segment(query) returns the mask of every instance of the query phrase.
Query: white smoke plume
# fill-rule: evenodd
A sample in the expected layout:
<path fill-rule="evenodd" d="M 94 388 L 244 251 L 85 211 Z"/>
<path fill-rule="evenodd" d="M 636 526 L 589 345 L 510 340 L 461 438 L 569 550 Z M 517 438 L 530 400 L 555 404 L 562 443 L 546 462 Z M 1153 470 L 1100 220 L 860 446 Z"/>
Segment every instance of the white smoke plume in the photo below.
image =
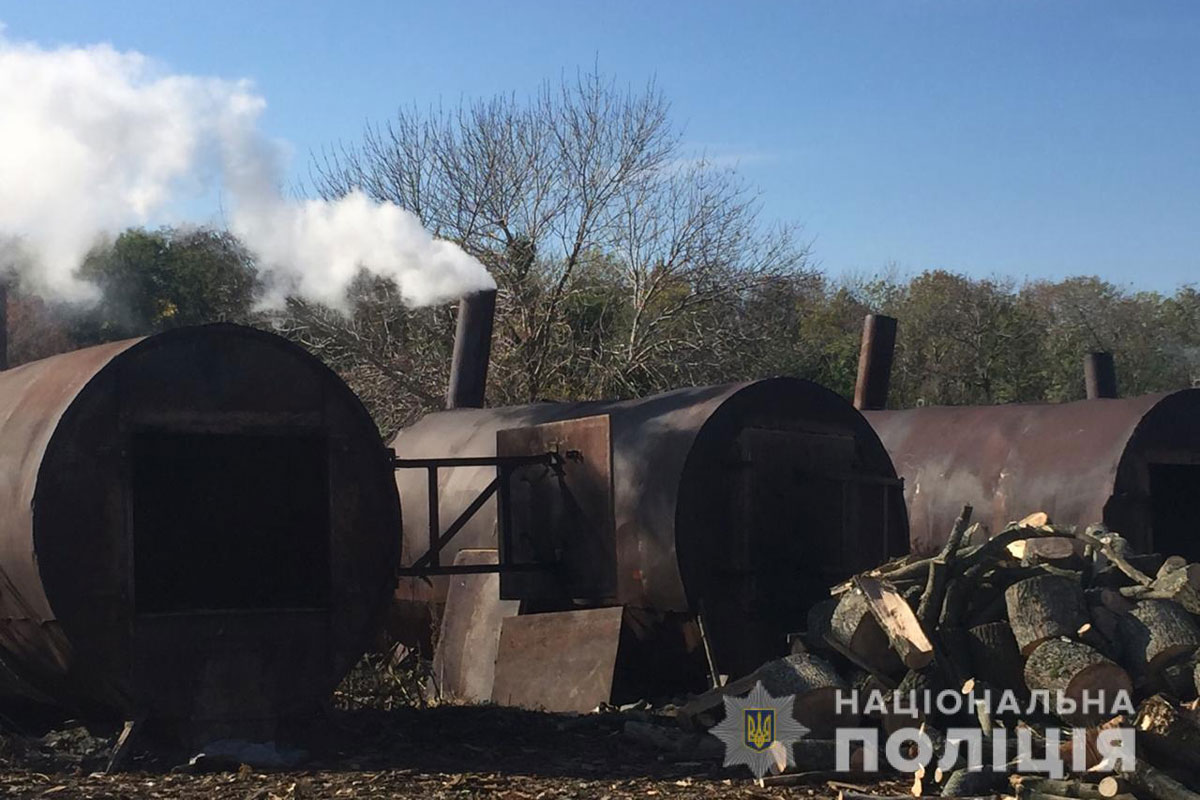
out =
<path fill-rule="evenodd" d="M 346 288 L 360 268 L 394 280 L 410 305 L 433 305 L 495 284 L 484 267 L 455 244 L 433 238 L 410 211 L 354 193 L 336 201 L 286 199 L 282 191 L 286 147 L 264 135 L 257 125 L 265 103 L 248 82 L 172 74 L 164 66 L 136 52 L 120 52 L 105 44 L 50 49 L 8 38 L 0 24 L 0 270 L 14 267 L 35 290 L 60 299 L 85 302 L 95 296 L 96 288 L 78 278 L 75 271 L 99 239 L 133 225 L 180 223 L 183 206 L 218 189 L 230 200 L 230 228 L 256 256 L 268 279 L 268 303 L 293 293 L 334 306 L 344 305 Z"/>

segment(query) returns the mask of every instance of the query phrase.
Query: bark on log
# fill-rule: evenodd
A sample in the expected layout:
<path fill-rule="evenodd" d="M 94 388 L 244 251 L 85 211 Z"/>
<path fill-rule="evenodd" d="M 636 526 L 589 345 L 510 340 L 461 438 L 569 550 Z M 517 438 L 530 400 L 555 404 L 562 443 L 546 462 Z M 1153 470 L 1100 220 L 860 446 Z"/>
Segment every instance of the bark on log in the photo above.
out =
<path fill-rule="evenodd" d="M 1118 665 L 1091 648 L 1078 642 L 1062 638 L 1045 641 L 1039 645 L 1028 658 L 1024 671 L 1025 683 L 1031 689 L 1047 689 L 1053 699 L 1059 691 L 1075 702 L 1075 713 L 1059 714 L 1064 720 L 1073 724 L 1096 722 L 1111 716 L 1119 698 L 1119 692 L 1132 693 L 1132 684 L 1128 674 Z M 1084 697 L 1098 699 L 1099 709 L 1094 702 L 1084 707 Z"/>
<path fill-rule="evenodd" d="M 1102 605 L 1090 607 L 1092 626 L 1104 639 L 1108 644 L 1107 649 L 1101 651 L 1119 663 L 1124 660 L 1122 640 L 1120 632 L 1120 620 L 1121 616 Z"/>
<path fill-rule="evenodd" d="M 1197 669 L 1200 665 L 1198 658 L 1198 651 L 1166 666 L 1161 670 L 1157 688 L 1167 692 L 1175 699 L 1181 701 L 1189 701 L 1197 698 L 1198 690 L 1195 682 Z"/>
<path fill-rule="evenodd" d="M 1014 584 L 1005 591 L 1010 624 L 1022 654 L 1028 655 L 1042 642 L 1058 636 L 1073 636 L 1083 624 L 1089 621 L 1082 590 L 1078 582 L 1062 576 L 1046 575 L 1024 580 Z"/>
<path fill-rule="evenodd" d="M 1200 630 L 1192 618 L 1181 606 L 1166 600 L 1145 600 L 1138 603 L 1121 621 L 1122 644 L 1127 666 L 1137 675 L 1152 678 L 1164 667 L 1200 646 Z"/>
<path fill-rule="evenodd" d="M 1118 590 L 1107 587 L 1089 588 L 1086 594 L 1092 605 L 1100 605 L 1116 615 L 1122 615 L 1127 613 L 1136 605 L 1133 601 L 1127 598 Z"/>
<path fill-rule="evenodd" d="M 831 665 L 818 657 L 810 654 L 794 654 L 767 663 L 749 675 L 698 696 L 679 709 L 677 719 L 685 728 L 704 729 L 712 727 L 724 717 L 724 697 L 746 695 L 760 680 L 768 693 L 775 697 L 794 695 L 794 717 L 811 730 L 814 737 L 833 736 L 838 726 L 854 726 L 858 716 L 837 709 L 837 693 L 848 687 Z"/>
<path fill-rule="evenodd" d="M 992 686 L 1010 689 L 1019 694 L 1024 694 L 1023 658 L 1008 622 L 993 622 L 971 628 L 967 632 L 967 642 L 970 654 L 971 675 L 981 679 Z"/>
<path fill-rule="evenodd" d="M 1031 539 L 1020 539 L 1010 544 L 1007 549 L 1013 557 L 1027 564 L 1034 564 L 1055 561 L 1066 561 L 1075 557 L 1082 548 L 1078 541 L 1065 537 L 1046 537 Z"/>
<path fill-rule="evenodd" d="M 897 672 L 902 666 L 899 658 L 892 649 L 887 635 L 879 624 L 871 610 L 869 602 L 860 589 L 856 587 L 842 594 L 831 618 L 830 637 L 852 652 L 875 672 L 889 674 Z"/>
<path fill-rule="evenodd" d="M 989 587 L 981 600 L 972 600 L 971 609 L 967 624 L 969 628 L 989 623 L 1001 621 L 1007 623 L 1007 603 L 1002 591 L 997 590 L 993 587 Z"/>
<path fill-rule="evenodd" d="M 1133 725 L 1137 732 L 1137 743 L 1139 747 L 1144 747 L 1155 756 L 1156 763 L 1173 763 L 1193 769 L 1200 768 L 1200 727 L 1191 715 L 1182 712 L 1169 700 L 1161 695 L 1156 695 L 1141 702 Z"/>
<path fill-rule="evenodd" d="M 1117 660 L 1117 651 L 1110 640 L 1102 634 L 1092 621 L 1081 626 L 1074 638 L 1115 661 Z"/>
<path fill-rule="evenodd" d="M 1125 773 L 1124 777 L 1155 800 L 1200 800 L 1200 795 L 1188 789 L 1184 785 L 1142 760 L 1138 758 L 1135 770 Z"/>
<path fill-rule="evenodd" d="M 1148 586 L 1123 587 L 1120 592 L 1123 596 L 1138 599 L 1163 599 L 1177 603 L 1193 614 L 1200 614 L 1200 564 L 1188 564 L 1180 568 L 1172 569 L 1164 573 L 1161 569 L 1157 578 Z"/>
<path fill-rule="evenodd" d="M 941 796 L 961 798 L 988 795 L 994 794 L 1005 786 L 1007 777 L 1005 773 L 986 770 L 959 769 L 950 774 L 942 785 Z"/>
<path fill-rule="evenodd" d="M 933 660 L 934 652 L 933 646 L 912 609 L 892 587 L 874 578 L 860 576 L 854 579 L 856 587 L 862 592 L 870 611 L 888 639 L 892 649 L 908 669 L 920 669 L 926 666 Z"/>
<path fill-rule="evenodd" d="M 1094 725 L 1072 732 L 1066 740 L 1061 742 L 1059 750 L 1060 757 L 1063 763 L 1072 769 L 1076 768 L 1074 761 L 1076 756 L 1075 751 L 1077 740 L 1082 740 L 1080 745 L 1083 762 L 1080 766 L 1085 770 L 1090 770 L 1105 760 L 1098 748 L 1100 732 L 1111 728 L 1128 727 L 1131 722 L 1122 714 L 1098 725 Z"/>
<path fill-rule="evenodd" d="M 948 688 L 938 665 L 932 664 L 920 670 L 909 670 L 893 692 L 888 693 L 884 712 L 880 716 L 881 728 L 889 735 L 900 729 L 908 727 L 915 728 L 921 726 L 926 720 L 922 708 L 932 707 L 939 692 Z M 898 696 L 899 704 L 895 703 Z"/>
<path fill-rule="evenodd" d="M 962 574 L 972 569 L 991 563 L 1008 556 L 1007 546 L 1016 540 L 1038 537 L 1056 537 L 1064 535 L 1051 529 L 1013 526 L 1000 532 L 995 536 L 977 547 L 963 551 L 956 565 L 956 574 Z"/>
<path fill-rule="evenodd" d="M 1083 800 L 1103 800 L 1103 796 L 1095 784 L 1075 779 L 1054 779 L 1026 774 L 1012 776 L 1012 783 L 1015 788 L 1026 788 L 1040 793 Z"/>

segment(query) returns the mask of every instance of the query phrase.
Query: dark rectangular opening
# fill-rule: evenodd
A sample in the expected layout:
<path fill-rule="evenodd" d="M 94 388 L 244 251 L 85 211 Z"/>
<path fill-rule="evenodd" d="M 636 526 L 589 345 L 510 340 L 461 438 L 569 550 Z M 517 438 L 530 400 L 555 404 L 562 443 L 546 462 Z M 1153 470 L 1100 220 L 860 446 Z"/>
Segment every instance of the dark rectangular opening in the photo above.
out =
<path fill-rule="evenodd" d="M 320 435 L 245 435 L 151 432 L 135 434 L 131 443 L 132 508 L 135 606 L 138 613 L 328 607 L 330 590 L 330 509 L 327 441 Z"/>
<path fill-rule="evenodd" d="M 1200 494 L 1200 465 L 1180 464 L 1151 464 L 1149 468 L 1152 506 L 1152 533 L 1154 549 L 1164 555 L 1180 555 L 1191 561 L 1200 560 L 1200 505 L 1196 501 Z"/>

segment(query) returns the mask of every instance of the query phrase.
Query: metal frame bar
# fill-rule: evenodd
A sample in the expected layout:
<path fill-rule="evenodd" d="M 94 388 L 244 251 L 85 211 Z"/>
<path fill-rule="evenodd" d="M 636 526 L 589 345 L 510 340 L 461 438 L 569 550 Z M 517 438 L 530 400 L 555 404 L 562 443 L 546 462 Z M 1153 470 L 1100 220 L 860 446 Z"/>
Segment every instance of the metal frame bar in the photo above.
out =
<path fill-rule="evenodd" d="M 537 455 L 408 459 L 393 457 L 393 469 L 425 469 L 427 473 L 427 494 L 429 509 L 429 549 L 409 566 L 397 570 L 397 575 L 422 577 L 436 575 L 524 572 L 549 569 L 552 565 L 541 563 L 515 564 L 509 562 L 513 548 L 512 535 L 512 515 L 510 482 L 513 473 L 518 467 L 541 464 L 561 473 L 562 459 L 558 453 L 549 452 Z M 497 565 L 476 565 L 442 566 L 440 559 L 441 551 L 495 493 L 498 499 L 499 556 Z M 495 466 L 497 474 L 445 530 L 441 531 L 439 484 L 439 470 L 445 468 Z"/>

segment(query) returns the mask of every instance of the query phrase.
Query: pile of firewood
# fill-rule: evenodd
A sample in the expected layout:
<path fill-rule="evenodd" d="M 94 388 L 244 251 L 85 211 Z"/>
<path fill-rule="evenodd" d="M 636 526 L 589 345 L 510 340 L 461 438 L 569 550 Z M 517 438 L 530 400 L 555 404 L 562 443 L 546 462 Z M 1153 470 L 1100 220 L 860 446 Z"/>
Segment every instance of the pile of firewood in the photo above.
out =
<path fill-rule="evenodd" d="M 859 575 L 832 589 L 830 599 L 811 610 L 808 630 L 796 638 L 792 655 L 687 703 L 676 715 L 684 727 L 698 732 L 720 720 L 723 695 L 743 694 L 759 679 L 773 696 L 796 695 L 795 716 L 811 730 L 808 743 L 795 751 L 797 770 L 833 771 L 831 738 L 838 727 L 876 725 L 883 736 L 902 728 L 919 728 L 936 746 L 949 728 L 978 727 L 986 742 L 1001 727 L 1012 740 L 1018 727 L 1043 744 L 1048 726 L 1062 731 L 1062 753 L 1068 777 L 1054 780 L 1011 770 L 936 768 L 941 752 L 913 776 L 913 795 L 959 796 L 1008 794 L 1046 800 L 1057 798 L 1152 797 L 1162 800 L 1200 800 L 1190 789 L 1200 789 L 1200 625 L 1200 566 L 1176 556 L 1136 555 L 1121 536 L 1097 526 L 1082 532 L 1051 525 L 1045 514 L 1034 514 L 987 539 L 970 521 L 971 509 L 966 506 L 942 550 L 931 558 L 904 557 Z M 1136 730 L 1137 766 L 1117 775 L 1092 771 L 1100 760 L 1095 743 L 1099 731 L 1115 726 Z M 949 691 L 997 699 L 1005 692 L 1020 700 L 999 711 L 971 701 L 951 710 L 892 700 Z M 1037 711 L 1028 699 L 1067 697 L 1069 702 Z M 851 711 L 835 699 L 852 689 L 862 701 Z M 1087 753 L 1086 769 L 1072 772 L 1072 749 Z"/>

